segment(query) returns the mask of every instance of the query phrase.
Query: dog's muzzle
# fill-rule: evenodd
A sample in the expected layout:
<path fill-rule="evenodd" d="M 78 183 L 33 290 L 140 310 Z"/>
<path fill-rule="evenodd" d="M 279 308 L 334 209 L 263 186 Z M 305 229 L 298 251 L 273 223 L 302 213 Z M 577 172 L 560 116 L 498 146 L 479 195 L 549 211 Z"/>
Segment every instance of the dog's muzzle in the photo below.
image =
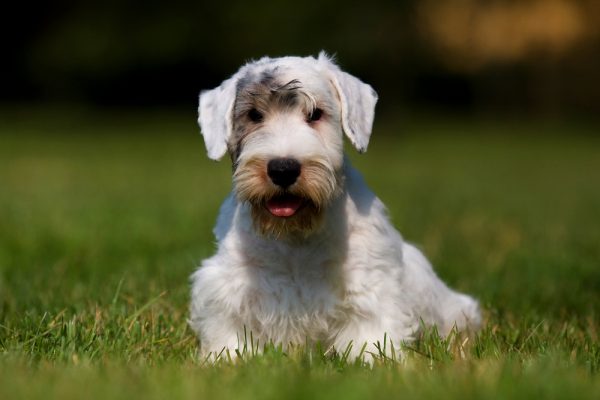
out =
<path fill-rule="evenodd" d="M 301 171 L 301 166 L 300 162 L 292 158 L 276 158 L 269 161 L 267 165 L 267 173 L 273 184 L 274 184 L 285 190 L 295 183 L 300 175 Z M 301 208 L 304 202 L 302 198 L 286 192 L 284 194 L 273 197 L 266 202 L 266 207 L 273 216 L 280 217 L 292 217 Z"/>

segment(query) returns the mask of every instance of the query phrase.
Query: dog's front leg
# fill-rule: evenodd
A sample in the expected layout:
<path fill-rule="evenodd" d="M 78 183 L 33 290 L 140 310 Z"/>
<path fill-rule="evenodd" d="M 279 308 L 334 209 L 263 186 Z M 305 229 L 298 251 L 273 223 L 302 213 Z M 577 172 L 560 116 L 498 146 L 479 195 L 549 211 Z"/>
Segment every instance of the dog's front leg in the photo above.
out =
<path fill-rule="evenodd" d="M 383 323 L 375 318 L 373 320 L 369 319 L 358 318 L 351 321 L 339 332 L 334 341 L 334 348 L 340 354 L 347 355 L 349 361 L 353 361 L 358 358 L 367 363 L 371 363 L 378 358 L 384 358 L 399 359 L 401 356 L 401 350 L 400 345 L 403 340 L 408 340 L 409 336 L 401 338 L 395 337 L 391 331 L 392 327 L 385 328 Z"/>
<path fill-rule="evenodd" d="M 200 355 L 208 361 L 214 362 L 220 360 L 232 360 L 238 358 L 238 353 L 241 354 L 252 351 L 250 338 L 245 336 L 245 329 L 234 323 L 231 319 L 214 315 L 203 321 L 203 326 L 200 330 Z"/>

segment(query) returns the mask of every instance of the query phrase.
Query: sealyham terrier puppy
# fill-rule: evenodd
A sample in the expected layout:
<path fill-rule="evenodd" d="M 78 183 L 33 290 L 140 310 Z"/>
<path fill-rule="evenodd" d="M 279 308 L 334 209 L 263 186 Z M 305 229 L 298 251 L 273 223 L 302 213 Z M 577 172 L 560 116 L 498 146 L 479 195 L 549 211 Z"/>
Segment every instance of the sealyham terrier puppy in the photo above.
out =
<path fill-rule="evenodd" d="M 481 321 L 478 304 L 472 297 L 452 291 L 436 275 L 428 261 L 416 247 L 405 242 L 389 221 L 384 205 L 371 191 L 343 153 L 344 133 L 359 152 L 366 151 L 371 132 L 377 95 L 371 86 L 340 70 L 325 53 L 317 57 L 264 58 L 246 65 L 215 89 L 200 94 L 199 121 L 209 157 L 217 161 L 228 151 L 233 165 L 233 191 L 221 207 L 214 233 L 218 242 L 217 254 L 205 260 L 192 277 L 191 315 L 190 325 L 200 338 L 202 355 L 216 355 L 227 349 L 232 351 L 248 346 L 273 342 L 280 345 L 320 343 L 352 357 L 376 352 L 385 339 L 398 350 L 402 342 L 410 341 L 422 326 L 436 326 L 444 336 L 455 327 L 461 330 L 476 330 Z"/>

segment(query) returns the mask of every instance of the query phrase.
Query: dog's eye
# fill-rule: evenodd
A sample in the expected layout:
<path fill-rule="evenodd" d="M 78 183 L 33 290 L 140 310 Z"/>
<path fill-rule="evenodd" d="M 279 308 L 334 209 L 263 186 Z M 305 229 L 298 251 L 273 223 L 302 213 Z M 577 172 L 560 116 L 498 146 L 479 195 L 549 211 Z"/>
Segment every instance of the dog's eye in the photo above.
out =
<path fill-rule="evenodd" d="M 253 122 L 258 123 L 263 121 L 263 114 L 254 108 L 252 108 L 252 109 L 248 111 L 248 115 L 249 119 Z"/>
<path fill-rule="evenodd" d="M 323 110 L 319 108 L 315 108 L 308 117 L 308 122 L 314 122 L 320 120 L 323 114 Z"/>

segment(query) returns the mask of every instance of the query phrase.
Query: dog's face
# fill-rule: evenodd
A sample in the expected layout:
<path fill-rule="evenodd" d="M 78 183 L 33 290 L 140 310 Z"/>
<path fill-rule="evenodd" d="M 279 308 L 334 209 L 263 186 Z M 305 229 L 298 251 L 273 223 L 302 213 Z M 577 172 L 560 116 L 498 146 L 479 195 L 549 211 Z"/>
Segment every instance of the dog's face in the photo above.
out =
<path fill-rule="evenodd" d="M 265 58 L 245 66 L 218 88 L 200 95 L 199 120 L 210 157 L 218 160 L 227 150 L 232 158 L 234 189 L 239 201 L 250 203 L 255 230 L 262 234 L 275 237 L 306 236 L 318 229 L 327 205 L 341 192 L 343 185 L 343 137 L 344 131 L 359 151 L 365 151 L 369 140 L 377 96 L 370 86 L 343 72 L 322 53 L 318 59 L 291 57 L 273 59 Z"/>

